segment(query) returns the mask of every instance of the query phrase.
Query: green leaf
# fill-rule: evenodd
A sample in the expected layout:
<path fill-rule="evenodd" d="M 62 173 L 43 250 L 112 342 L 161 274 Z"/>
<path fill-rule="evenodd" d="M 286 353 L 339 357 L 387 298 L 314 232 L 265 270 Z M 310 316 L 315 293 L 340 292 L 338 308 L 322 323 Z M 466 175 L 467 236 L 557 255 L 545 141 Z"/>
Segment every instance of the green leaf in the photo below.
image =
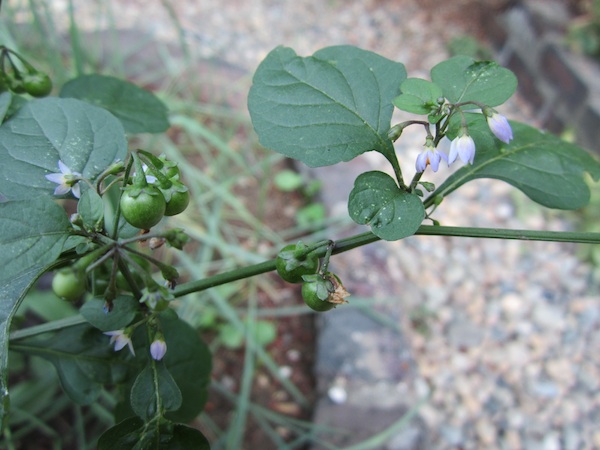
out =
<path fill-rule="evenodd" d="M 139 442 L 142 432 L 143 432 L 144 422 L 137 417 L 131 417 L 124 420 L 105 431 L 98 440 L 98 450 L 132 450 L 135 445 Z"/>
<path fill-rule="evenodd" d="M 413 235 L 420 226 L 425 214 L 423 204 L 417 195 L 401 190 L 397 185 L 393 178 L 382 172 L 372 171 L 361 174 L 355 181 L 354 187 L 350 194 L 348 207 L 351 218 L 357 223 L 370 225 L 373 233 L 382 239 L 392 241 Z"/>
<path fill-rule="evenodd" d="M 190 449 L 199 450 L 210 450 L 210 445 L 208 441 L 200 431 L 194 428 L 181 424 L 175 424 L 171 440 L 168 441 L 168 450 L 186 450 Z"/>
<path fill-rule="evenodd" d="M 181 406 L 178 410 L 167 413 L 166 417 L 171 420 L 184 423 L 193 420 L 203 409 L 208 397 L 208 387 L 212 365 L 210 352 L 207 346 L 199 337 L 197 332 L 190 325 L 178 318 L 163 314 L 160 322 L 167 346 L 167 352 L 163 360 L 166 366 L 176 382 L 182 395 L 183 400 Z"/>
<path fill-rule="evenodd" d="M 92 180 L 117 159 L 124 159 L 127 151 L 127 145 L 123 128 L 119 121 L 111 114 L 104 110 L 79 100 L 50 97 L 30 101 L 0 127 L 0 194 L 7 199 L 22 199 L 36 197 L 42 194 L 52 194 L 57 184 L 45 179 L 46 174 L 59 172 L 58 161 L 63 161 L 71 171 L 80 173 L 86 178 Z"/>
<path fill-rule="evenodd" d="M 32 266 L 13 277 L 3 278 L 0 282 L 0 430 L 4 430 L 4 423 L 9 410 L 9 397 L 7 380 L 8 376 L 8 360 L 9 332 L 11 321 L 27 293 L 37 280 L 48 268 L 43 265 L 40 264 Z"/>
<path fill-rule="evenodd" d="M 54 261 L 59 257 L 70 230 L 71 226 L 64 209 L 48 197 L 37 197 L 26 202 L 18 201 L 10 201 L 0 204 L 0 250 L 4 263 L 0 278 L 7 279 L 23 272 L 34 266 L 46 265 Z"/>
<path fill-rule="evenodd" d="M 406 76 L 404 66 L 368 51 L 349 46 L 336 46 L 323 49 L 308 57 L 299 57 L 291 48 L 279 47 L 270 52 L 257 69 L 249 94 L 248 105 L 254 127 L 262 145 L 285 155 L 299 160 L 312 167 L 324 166 L 350 160 L 363 153 L 371 150 L 389 153 L 393 145 L 387 136 L 393 110 L 392 99 L 399 94 L 399 86 Z"/>
<path fill-rule="evenodd" d="M 426 80 L 415 78 L 407 78 L 400 86 L 402 94 L 393 100 L 393 104 L 401 110 L 417 114 L 428 114 L 437 109 L 438 105 L 438 99 L 443 96 L 442 89 L 436 84 Z"/>
<path fill-rule="evenodd" d="M 175 381 L 163 363 L 159 362 L 151 361 L 141 372 L 136 379 L 131 390 L 130 399 L 133 411 L 143 420 L 148 421 L 156 416 L 161 415 L 163 409 L 167 411 L 177 410 L 181 406 L 182 400 L 182 395 Z M 162 408 L 157 408 L 160 401 Z"/>
<path fill-rule="evenodd" d="M 462 167 L 439 186 L 434 195 L 446 196 L 464 183 L 479 178 L 492 178 L 502 180 L 512 185 L 520 190 L 534 201 L 549 208 L 572 210 L 583 207 L 589 202 L 590 192 L 584 176 L 587 171 L 595 181 L 600 179 L 600 163 L 587 151 L 575 145 L 565 142 L 553 135 L 544 133 L 530 126 L 517 122 L 511 122 L 514 138 L 510 144 L 504 144 L 490 136 L 486 121 L 481 114 L 467 114 L 467 123 L 469 132 L 476 144 L 477 151 L 473 165 Z"/>
<path fill-rule="evenodd" d="M 176 411 L 170 411 L 165 415 L 169 419 L 178 422 L 188 422 L 194 419 L 202 410 L 208 398 L 208 385 L 210 381 L 211 363 L 211 355 L 207 346 L 199 337 L 197 332 L 188 324 L 177 317 L 170 309 L 160 314 L 160 328 L 163 333 L 167 347 L 167 352 L 162 360 L 176 383 L 181 393 L 182 401 L 181 407 Z M 141 348 L 144 344 L 148 349 L 147 333 L 141 327 L 134 333 L 133 342 L 136 349 Z M 119 417 L 123 419 L 131 415 L 135 414 L 129 404 L 119 404 Z M 136 354 L 137 361 L 145 365 L 147 360 L 148 356 L 139 350 Z M 129 395 L 131 392 L 131 387 L 129 387 Z"/>
<path fill-rule="evenodd" d="M 223 324 L 219 329 L 219 339 L 223 345 L 229 348 L 240 348 L 244 343 L 246 335 L 243 330 L 231 323 Z M 277 336 L 277 326 L 271 322 L 265 321 L 255 321 L 254 328 L 253 339 L 259 346 L 266 346 L 273 342 Z"/>
<path fill-rule="evenodd" d="M 104 384 L 113 384 L 122 380 L 126 373 L 126 366 L 109 344 L 109 339 L 99 331 L 86 324 L 63 329 L 48 339 L 42 339 L 34 338 L 22 340 L 11 346 L 11 349 L 43 357 L 52 363 L 56 368 L 62 387 L 70 398 L 78 404 L 90 404 L 96 400 Z"/>
<path fill-rule="evenodd" d="M 514 74 L 508 69 L 501 67 L 497 63 L 489 61 L 476 61 L 472 58 L 467 56 L 456 56 L 440 63 L 433 67 L 431 71 L 431 77 L 433 82 L 442 88 L 443 94 L 450 102 L 455 103 L 471 101 L 476 101 L 489 106 L 496 106 L 502 104 L 514 94 L 517 86 L 517 80 Z"/>
<path fill-rule="evenodd" d="M 291 192 L 296 190 L 300 188 L 304 183 L 304 178 L 298 173 L 294 171 L 290 170 L 283 170 L 275 174 L 273 181 L 276 187 L 280 190 L 284 192 Z"/>
<path fill-rule="evenodd" d="M 94 298 L 86 302 L 80 309 L 81 315 L 93 326 L 102 331 L 111 331 L 123 329 L 132 322 L 140 308 L 140 304 L 132 296 L 120 295 L 113 302 L 113 309 L 109 313 L 104 310 L 105 300 L 100 298 Z"/>
<path fill-rule="evenodd" d="M 104 432 L 98 442 L 98 450 L 148 450 L 152 449 L 165 450 L 210 450 L 209 442 L 200 431 L 182 424 L 165 424 L 161 426 L 145 427 L 143 421 L 136 417 L 130 417 Z"/>
<path fill-rule="evenodd" d="M 92 189 L 85 189 L 81 195 L 81 197 L 77 205 L 77 210 L 81 217 L 85 225 L 91 229 L 98 229 L 98 226 L 101 225 L 104 214 L 104 202 L 98 193 Z"/>
<path fill-rule="evenodd" d="M 106 109 L 119 119 L 128 133 L 158 133 L 163 132 L 169 128 L 168 113 L 166 105 L 153 94 L 130 82 L 113 77 L 95 74 L 91 75 L 84 75 L 67 82 L 63 87 L 59 96 L 65 98 L 70 97 L 82 100 Z"/>

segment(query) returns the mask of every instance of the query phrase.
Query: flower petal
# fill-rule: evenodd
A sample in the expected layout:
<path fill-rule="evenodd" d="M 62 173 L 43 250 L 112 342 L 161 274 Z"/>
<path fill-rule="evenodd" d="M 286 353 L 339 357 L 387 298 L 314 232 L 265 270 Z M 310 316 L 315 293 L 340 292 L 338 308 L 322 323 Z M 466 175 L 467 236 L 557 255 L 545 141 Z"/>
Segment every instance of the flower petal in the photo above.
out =
<path fill-rule="evenodd" d="M 81 195 L 81 192 L 79 182 L 76 182 L 71 188 L 71 190 L 74 196 L 79 199 Z"/>
<path fill-rule="evenodd" d="M 150 352 L 153 359 L 158 361 L 162 359 L 166 353 L 167 349 L 167 346 L 164 340 L 158 339 L 154 341 L 153 341 L 150 347 Z"/>
<path fill-rule="evenodd" d="M 54 195 L 64 195 L 68 193 L 71 189 L 68 185 L 64 184 L 61 184 L 57 186 L 54 191 Z"/>
<path fill-rule="evenodd" d="M 45 175 L 46 179 L 54 183 L 61 184 L 63 184 L 65 180 L 64 175 L 65 174 L 59 173 L 52 173 L 50 174 Z"/>
<path fill-rule="evenodd" d="M 487 116 L 486 118 L 491 131 L 497 138 L 503 142 L 508 144 L 513 138 L 513 134 L 512 129 L 507 119 L 502 115 L 494 112 L 491 116 Z"/>
<path fill-rule="evenodd" d="M 58 164 L 59 168 L 62 174 L 70 174 L 72 173 L 70 169 L 60 160 L 59 159 Z"/>

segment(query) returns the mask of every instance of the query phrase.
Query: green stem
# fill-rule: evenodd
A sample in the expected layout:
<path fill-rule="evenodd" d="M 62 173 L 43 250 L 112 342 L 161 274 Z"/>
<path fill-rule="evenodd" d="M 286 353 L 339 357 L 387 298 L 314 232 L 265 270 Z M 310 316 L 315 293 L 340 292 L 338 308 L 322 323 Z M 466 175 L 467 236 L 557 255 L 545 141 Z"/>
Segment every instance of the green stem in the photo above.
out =
<path fill-rule="evenodd" d="M 570 243 L 600 244 L 600 233 L 586 232 L 569 232 L 555 231 L 533 230 L 519 230 L 495 228 L 450 227 L 446 226 L 440 226 L 422 225 L 415 234 L 418 235 L 467 237 L 518 240 L 539 241 L 546 241 Z"/>
<path fill-rule="evenodd" d="M 569 232 L 507 229 L 491 228 L 453 227 L 422 225 L 414 235 L 433 236 L 446 236 L 501 239 L 535 241 L 546 241 L 572 243 L 600 244 L 600 233 L 584 232 Z M 174 296 L 179 297 L 195 292 L 203 291 L 210 288 L 275 270 L 275 258 L 265 262 L 219 274 L 205 279 L 182 284 L 175 289 Z M 87 321 L 80 315 L 72 317 L 12 332 L 10 336 L 10 342 L 84 323 Z M 371 232 L 366 232 L 337 241 L 331 254 L 339 254 L 381 240 Z M 317 252 L 320 257 L 324 257 L 330 247 L 321 247 Z"/>
<path fill-rule="evenodd" d="M 406 191 L 407 187 L 404 181 L 402 173 L 399 162 L 392 144 L 390 144 L 385 150 L 380 152 L 390 163 L 392 165 L 394 173 L 398 182 L 400 189 Z"/>
<path fill-rule="evenodd" d="M 11 342 L 49 332 L 61 330 L 65 328 L 83 324 L 88 322 L 80 315 L 73 316 L 34 326 L 12 332 L 9 338 Z"/>
<path fill-rule="evenodd" d="M 492 228 L 453 227 L 422 225 L 414 235 L 435 236 L 448 236 L 501 239 L 579 243 L 594 244 L 600 244 L 600 233 L 563 232 L 553 231 L 519 230 Z M 195 292 L 203 291 L 210 288 L 275 270 L 275 259 L 237 269 L 200 280 L 186 283 L 178 286 L 174 291 L 174 297 L 180 297 Z M 332 254 L 339 254 L 381 240 L 371 232 L 367 232 L 343 239 L 335 242 L 335 247 Z M 323 257 L 327 251 L 327 247 L 323 247 L 317 251 L 318 257 Z"/>

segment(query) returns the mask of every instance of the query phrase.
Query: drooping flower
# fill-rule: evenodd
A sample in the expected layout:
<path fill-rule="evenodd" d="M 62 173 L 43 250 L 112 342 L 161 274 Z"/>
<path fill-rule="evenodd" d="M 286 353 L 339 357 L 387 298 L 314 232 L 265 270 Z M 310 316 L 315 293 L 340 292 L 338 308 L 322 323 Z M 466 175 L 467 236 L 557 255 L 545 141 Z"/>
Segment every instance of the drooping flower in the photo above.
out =
<path fill-rule="evenodd" d="M 165 356 L 167 350 L 167 346 L 165 341 L 160 336 L 151 343 L 150 348 L 150 354 L 154 360 L 159 361 Z"/>
<path fill-rule="evenodd" d="M 424 172 L 424 171 L 428 165 L 430 166 L 435 173 L 438 170 L 440 161 L 442 159 L 447 162 L 448 160 L 447 156 L 442 152 L 435 148 L 429 139 L 425 145 L 425 149 L 418 155 L 416 160 L 415 167 L 417 172 Z"/>
<path fill-rule="evenodd" d="M 131 353 L 135 356 L 135 353 L 131 339 L 131 337 L 127 330 L 116 330 L 114 331 L 104 332 L 105 335 L 111 336 L 110 340 L 110 344 L 115 344 L 114 350 L 119 351 L 126 346 L 128 346 Z"/>
<path fill-rule="evenodd" d="M 488 125 L 493 134 L 501 141 L 507 144 L 513 139 L 513 134 L 512 129 L 507 119 L 502 115 L 494 111 L 489 111 L 484 112 Z"/>
<path fill-rule="evenodd" d="M 466 164 L 467 163 L 473 164 L 476 149 L 474 140 L 467 133 L 463 131 L 463 133 L 454 139 L 451 143 L 450 150 L 448 158 L 448 163 L 451 164 L 459 157 L 462 162 Z"/>
<path fill-rule="evenodd" d="M 76 198 L 80 198 L 81 193 L 80 189 L 79 180 L 82 178 L 80 173 L 71 171 L 60 159 L 57 164 L 61 173 L 54 173 L 45 175 L 46 179 L 59 185 L 54 189 L 54 195 L 66 195 L 70 190 Z"/>

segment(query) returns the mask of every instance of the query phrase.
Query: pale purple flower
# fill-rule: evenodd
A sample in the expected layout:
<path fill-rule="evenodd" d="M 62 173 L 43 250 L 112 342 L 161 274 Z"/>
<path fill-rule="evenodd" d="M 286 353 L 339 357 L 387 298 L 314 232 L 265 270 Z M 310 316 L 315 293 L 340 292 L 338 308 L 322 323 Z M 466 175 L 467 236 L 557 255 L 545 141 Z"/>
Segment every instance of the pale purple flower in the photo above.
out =
<path fill-rule="evenodd" d="M 431 147 L 426 145 L 425 150 L 418 155 L 416 160 L 415 167 L 417 172 L 424 172 L 424 171 L 428 165 L 430 166 L 435 173 L 438 170 L 440 161 L 442 159 L 447 162 L 448 160 L 446 155 L 442 152 L 437 150 L 437 148 Z"/>
<path fill-rule="evenodd" d="M 111 336 L 110 340 L 110 344 L 115 344 L 114 350 L 119 351 L 126 346 L 128 346 L 131 353 L 135 356 L 135 352 L 133 346 L 130 335 L 124 330 L 116 330 L 114 331 L 104 332 L 105 335 Z"/>
<path fill-rule="evenodd" d="M 448 163 L 451 164 L 459 157 L 464 164 L 468 163 L 473 164 L 476 149 L 474 141 L 468 134 L 464 133 L 454 139 L 451 143 L 450 150 L 448 158 Z"/>
<path fill-rule="evenodd" d="M 491 115 L 485 114 L 488 125 L 493 134 L 501 141 L 507 144 L 513 139 L 513 134 L 512 129 L 507 119 L 502 115 L 492 111 Z"/>
<path fill-rule="evenodd" d="M 154 340 L 150 346 L 150 353 L 153 359 L 157 361 L 161 360 L 165 356 L 167 349 L 166 342 L 162 339 L 159 338 Z"/>
<path fill-rule="evenodd" d="M 66 195 L 70 190 L 76 198 L 80 198 L 81 193 L 80 191 L 79 180 L 81 177 L 80 173 L 71 171 L 60 159 L 58 162 L 60 173 L 54 173 L 45 175 L 46 179 L 59 185 L 54 189 L 54 195 Z"/>

